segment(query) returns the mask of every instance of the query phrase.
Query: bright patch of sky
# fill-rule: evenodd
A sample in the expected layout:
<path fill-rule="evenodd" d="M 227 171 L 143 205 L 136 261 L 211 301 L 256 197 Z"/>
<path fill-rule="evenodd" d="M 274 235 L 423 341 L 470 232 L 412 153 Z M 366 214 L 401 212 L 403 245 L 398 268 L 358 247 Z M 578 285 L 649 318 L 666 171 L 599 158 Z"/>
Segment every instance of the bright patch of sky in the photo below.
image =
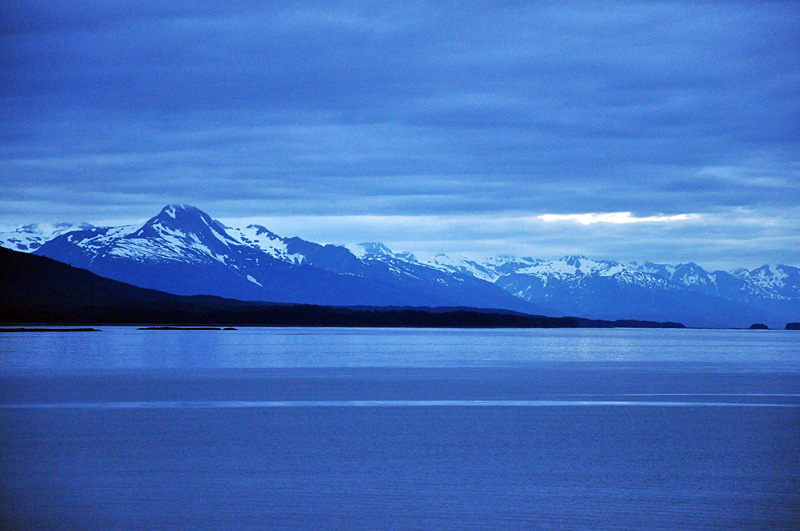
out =
<path fill-rule="evenodd" d="M 691 220 L 701 218 L 696 214 L 680 214 L 668 216 L 647 216 L 639 217 L 633 216 L 631 212 L 613 212 L 611 213 L 562 214 L 545 214 L 537 216 L 540 220 L 547 222 L 572 221 L 585 225 L 597 223 L 625 224 L 634 223 L 659 223 Z"/>

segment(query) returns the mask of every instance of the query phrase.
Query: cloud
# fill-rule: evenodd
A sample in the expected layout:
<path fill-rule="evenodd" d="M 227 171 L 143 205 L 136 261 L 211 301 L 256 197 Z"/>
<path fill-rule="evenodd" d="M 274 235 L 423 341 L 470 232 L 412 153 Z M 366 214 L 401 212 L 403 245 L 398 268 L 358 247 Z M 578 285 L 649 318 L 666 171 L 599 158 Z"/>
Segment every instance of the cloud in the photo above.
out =
<path fill-rule="evenodd" d="M 543 214 L 536 217 L 544 222 L 560 222 L 565 221 L 576 222 L 583 225 L 589 225 L 597 223 L 623 224 L 638 223 L 658 223 L 693 220 L 698 219 L 702 216 L 695 214 L 681 214 L 666 216 L 649 216 L 639 217 L 633 216 L 631 212 L 612 212 L 610 213 L 559 214 Z"/>
<path fill-rule="evenodd" d="M 34 220 L 83 212 L 79 219 L 136 218 L 171 201 L 206 205 L 215 216 L 351 218 L 355 216 L 519 219 L 587 213 L 636 213 L 619 220 L 640 228 L 671 225 L 654 219 L 694 213 L 702 218 L 672 221 L 677 227 L 712 231 L 704 222 L 717 216 L 737 216 L 738 209 L 773 215 L 799 233 L 800 225 L 779 213 L 800 208 L 800 50 L 795 43 L 800 9 L 796 3 L 610 2 L 598 8 L 583 2 L 496 3 L 464 1 L 457 8 L 436 2 L 204 2 L 86 1 L 78 11 L 71 2 L 11 0 L 0 7 L 0 216 Z M 467 248 L 509 241 L 506 236 L 481 235 Z M 626 233 L 629 246 L 651 247 L 654 242 Z M 559 223 L 537 222 L 555 236 Z M 612 227 L 609 221 L 586 227 Z M 696 251 L 712 253 L 710 243 Z"/>
<path fill-rule="evenodd" d="M 710 269 L 731 270 L 740 267 L 757 267 L 765 263 L 800 264 L 800 238 L 793 229 L 800 220 L 799 213 L 766 212 L 737 209 L 723 214 L 704 216 L 681 222 L 627 223 L 554 223 L 541 220 L 536 216 L 479 214 L 411 216 L 389 215 L 322 216 L 318 215 L 243 217 L 226 217 L 221 220 L 229 226 L 243 226 L 249 223 L 262 224 L 282 236 L 298 236 L 313 241 L 342 244 L 376 241 L 386 243 L 391 249 L 425 255 L 440 253 L 458 254 L 474 257 L 490 255 L 513 255 L 552 259 L 571 254 L 581 253 L 593 258 L 623 261 L 652 261 L 665 263 L 696 262 Z"/>

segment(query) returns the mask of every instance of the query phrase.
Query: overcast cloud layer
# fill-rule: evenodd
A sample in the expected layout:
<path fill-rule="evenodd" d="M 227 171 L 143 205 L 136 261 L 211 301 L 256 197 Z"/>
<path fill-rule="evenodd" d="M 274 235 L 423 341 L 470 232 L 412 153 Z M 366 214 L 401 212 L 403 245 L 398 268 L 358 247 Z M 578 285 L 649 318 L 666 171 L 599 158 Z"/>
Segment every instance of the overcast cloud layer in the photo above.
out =
<path fill-rule="evenodd" d="M 713 267 L 754 266 L 767 262 L 800 264 L 800 9 L 797 2 L 630 2 L 597 4 L 553 2 L 291 2 L 9 1 L 0 6 L 0 222 L 6 226 L 36 221 L 87 221 L 98 224 L 145 220 L 167 203 L 191 203 L 230 224 L 259 220 L 278 233 L 327 242 L 381 240 L 398 250 L 521 254 L 552 259 L 568 252 L 622 260 L 694 261 Z"/>

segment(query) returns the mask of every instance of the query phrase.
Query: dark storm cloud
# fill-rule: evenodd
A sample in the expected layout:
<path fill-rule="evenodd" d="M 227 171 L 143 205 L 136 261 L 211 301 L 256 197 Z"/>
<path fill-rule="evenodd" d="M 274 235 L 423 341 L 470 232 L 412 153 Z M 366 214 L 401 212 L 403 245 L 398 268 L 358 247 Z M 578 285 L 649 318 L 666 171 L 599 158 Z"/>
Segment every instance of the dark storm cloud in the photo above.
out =
<path fill-rule="evenodd" d="M 459 2 L 358 3 L 298 2 L 35 2 L 11 1 L 0 7 L 0 172 L 7 218 L 38 217 L 53 212 L 141 216 L 165 202 L 182 201 L 206 205 L 218 216 L 303 215 L 353 216 L 365 213 L 396 216 L 473 215 L 513 216 L 630 211 L 636 216 L 689 213 L 719 216 L 736 209 L 780 211 L 799 207 L 800 49 L 797 45 L 800 7 L 792 2 L 608 3 L 596 8 L 583 3 Z"/>

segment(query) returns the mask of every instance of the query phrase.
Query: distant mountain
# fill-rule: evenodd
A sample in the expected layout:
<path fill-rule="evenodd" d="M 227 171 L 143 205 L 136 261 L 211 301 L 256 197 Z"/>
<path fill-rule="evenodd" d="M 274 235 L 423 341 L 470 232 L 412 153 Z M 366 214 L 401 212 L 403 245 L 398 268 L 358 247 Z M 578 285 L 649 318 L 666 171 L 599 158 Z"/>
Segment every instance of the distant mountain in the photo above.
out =
<path fill-rule="evenodd" d="M 352 306 L 408 306 L 492 308 L 558 316 L 569 315 L 606 320 L 629 319 L 682 322 L 694 327 L 746 327 L 755 322 L 764 322 L 777 329 L 800 318 L 800 270 L 789 265 L 763 266 L 753 270 L 707 272 L 697 264 L 627 264 L 572 255 L 556 260 L 503 256 L 478 259 L 443 255 L 424 257 L 394 252 L 378 242 L 346 246 L 323 245 L 296 238 L 284 238 L 259 225 L 229 228 L 192 206 L 169 205 L 141 226 L 109 227 L 84 226 L 65 228 L 51 237 L 28 228 L 0 235 L 0 244 L 45 256 L 92 271 L 100 275 L 140 286 L 183 295 L 207 294 L 246 300 Z M 38 234 L 25 241 L 24 234 Z"/>
<path fill-rule="evenodd" d="M 693 263 L 681 264 L 674 266 L 646 263 L 639 267 L 644 271 L 652 271 L 656 275 L 692 293 L 705 295 L 730 302 L 738 308 L 736 326 L 745 326 L 748 317 L 756 318 L 770 322 L 774 328 L 800 316 L 800 268 L 784 265 L 765 265 L 752 270 L 739 269 L 731 273 L 723 271 L 708 272 L 698 265 Z"/>
<path fill-rule="evenodd" d="M 574 315 L 596 319 L 616 319 L 628 317 L 659 321 L 677 321 L 700 327 L 745 327 L 756 320 L 766 320 L 777 326 L 800 316 L 800 281 L 797 268 L 789 266 L 764 266 L 753 271 L 739 270 L 733 273 L 717 271 L 710 274 L 694 263 L 676 265 L 646 263 L 626 265 L 615 261 L 596 261 L 583 256 L 566 256 L 557 260 L 545 260 L 528 257 L 499 256 L 476 259 L 439 254 L 420 258 L 407 253 L 393 253 L 380 244 L 361 244 L 350 248 L 356 255 L 373 260 L 382 260 L 392 264 L 405 263 L 430 266 L 445 272 L 472 276 L 495 284 L 515 296 L 548 309 L 556 315 Z"/>
<path fill-rule="evenodd" d="M 394 264 L 383 261 L 359 259 L 344 247 L 317 244 L 297 238 L 281 238 L 262 226 L 250 225 L 242 229 L 229 228 L 192 206 L 168 205 L 157 215 L 140 226 L 92 227 L 59 235 L 35 250 L 35 254 L 55 259 L 109 278 L 139 286 L 184 295 L 207 294 L 243 300 L 347 306 L 405 306 L 497 308 L 532 313 L 547 313 L 532 303 L 514 297 L 498 286 L 468 275 L 452 274 L 421 264 Z"/>
<path fill-rule="evenodd" d="M 610 319 L 626 316 L 658 321 L 676 320 L 692 326 L 711 327 L 745 327 L 757 320 L 770 321 L 776 327 L 800 315 L 800 278 L 797 268 L 789 266 L 764 266 L 753 271 L 739 270 L 733 274 L 720 271 L 709 273 L 694 263 L 673 265 L 651 263 L 626 265 L 613 261 L 596 261 L 583 256 L 567 256 L 554 261 L 529 258 L 493 257 L 480 260 L 458 259 L 438 254 L 425 262 L 445 270 L 467 272 L 493 282 L 516 296 L 567 315 L 576 315 L 601 319 Z"/>

